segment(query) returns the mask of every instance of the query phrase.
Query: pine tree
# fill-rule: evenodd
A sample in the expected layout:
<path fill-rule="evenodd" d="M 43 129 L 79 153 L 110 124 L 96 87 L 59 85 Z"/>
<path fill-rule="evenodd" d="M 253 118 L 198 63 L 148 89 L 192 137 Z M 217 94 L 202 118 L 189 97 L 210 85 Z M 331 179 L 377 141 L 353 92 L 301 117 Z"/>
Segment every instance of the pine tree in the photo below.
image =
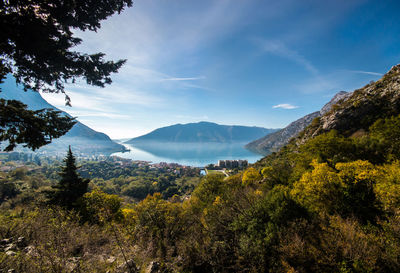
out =
<path fill-rule="evenodd" d="M 61 178 L 58 184 L 52 188 L 55 190 L 50 194 L 50 199 L 51 203 L 56 204 L 71 209 L 76 205 L 77 200 L 81 197 L 87 192 L 89 180 L 81 178 L 77 171 L 77 167 L 75 163 L 75 158 L 71 151 L 71 147 L 69 146 L 67 157 L 64 159 L 65 165 L 59 174 Z"/>

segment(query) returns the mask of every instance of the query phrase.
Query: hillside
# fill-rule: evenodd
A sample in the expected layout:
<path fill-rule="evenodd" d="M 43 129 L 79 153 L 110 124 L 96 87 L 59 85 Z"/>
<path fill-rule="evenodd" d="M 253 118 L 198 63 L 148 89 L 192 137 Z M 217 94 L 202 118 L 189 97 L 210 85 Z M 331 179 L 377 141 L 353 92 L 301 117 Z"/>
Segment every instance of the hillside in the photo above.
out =
<path fill-rule="evenodd" d="M 60 152 L 64 153 L 70 144 L 74 151 L 84 153 L 110 153 L 125 150 L 124 146 L 121 145 L 114 142 L 105 134 L 94 130 L 82 123 L 78 121 L 67 134 L 55 140 L 50 144 L 43 147 L 38 150 L 40 152 Z M 18 100 L 28 105 L 28 109 L 37 110 L 47 108 L 59 110 L 43 99 L 39 93 L 31 90 L 25 92 L 19 87 L 15 85 L 15 81 L 12 79 L 7 79 L 1 87 L 0 97 L 9 100 Z"/>
<path fill-rule="evenodd" d="M 247 142 L 276 131 L 278 129 L 268 129 L 260 127 L 257 127 L 221 125 L 209 122 L 197 122 L 199 123 L 177 124 L 157 129 L 147 134 L 124 142 L 129 144 L 154 141 L 159 142 L 173 142 L 171 143 L 182 142 L 200 143 L 209 142 L 225 143 L 242 142 Z"/>
<path fill-rule="evenodd" d="M 289 140 L 296 136 L 308 126 L 312 123 L 313 120 L 325 114 L 330 110 L 332 106 L 341 100 L 345 99 L 352 94 L 344 91 L 340 91 L 326 104 L 320 110 L 307 115 L 291 123 L 286 127 L 278 131 L 265 136 L 252 142 L 248 143 L 245 147 L 250 150 L 266 155 L 270 153 L 278 150 L 289 142 Z"/>
<path fill-rule="evenodd" d="M 350 136 L 356 132 L 361 133 L 367 130 L 377 119 L 389 117 L 400 113 L 400 65 L 396 65 L 391 68 L 389 72 L 385 74 L 382 78 L 363 87 L 354 91 L 348 98 L 340 100 L 328 111 L 318 119 L 310 126 L 305 129 L 298 139 L 298 143 L 304 143 L 309 139 L 334 129 L 345 136 Z"/>

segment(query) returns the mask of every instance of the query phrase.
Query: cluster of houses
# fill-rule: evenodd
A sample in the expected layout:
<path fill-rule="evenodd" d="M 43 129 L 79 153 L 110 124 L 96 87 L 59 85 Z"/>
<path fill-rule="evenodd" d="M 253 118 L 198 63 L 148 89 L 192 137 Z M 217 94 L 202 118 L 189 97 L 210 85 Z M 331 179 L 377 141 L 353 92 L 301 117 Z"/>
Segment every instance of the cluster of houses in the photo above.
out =
<path fill-rule="evenodd" d="M 236 168 L 243 168 L 248 166 L 248 161 L 246 160 L 219 160 L 217 166 L 221 168 L 233 169 Z"/>

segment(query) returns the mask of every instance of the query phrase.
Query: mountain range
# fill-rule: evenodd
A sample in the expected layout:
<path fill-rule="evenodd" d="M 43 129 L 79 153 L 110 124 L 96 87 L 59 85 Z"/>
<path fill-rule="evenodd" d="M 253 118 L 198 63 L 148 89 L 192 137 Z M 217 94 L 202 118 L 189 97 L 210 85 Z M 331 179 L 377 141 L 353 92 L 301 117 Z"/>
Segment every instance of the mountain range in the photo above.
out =
<path fill-rule="evenodd" d="M 340 91 L 326 104 L 322 107 L 320 111 L 313 112 L 291 123 L 286 127 L 273 133 L 269 134 L 249 143 L 245 147 L 249 150 L 266 155 L 272 152 L 275 152 L 285 145 L 294 137 L 298 136 L 300 132 L 301 132 L 315 120 L 320 117 L 324 115 L 331 110 L 332 106 L 341 101 L 345 100 L 351 96 L 351 92 Z"/>
<path fill-rule="evenodd" d="M 259 127 L 240 126 L 232 125 L 220 125 L 215 123 L 202 121 L 197 123 L 177 124 L 157 129 L 145 135 L 128 140 L 124 143 L 131 144 L 135 144 L 147 142 L 157 142 L 180 143 L 205 143 L 209 142 L 220 143 L 237 143 L 239 142 L 246 143 L 253 140 L 274 132 L 279 129 L 270 129 Z"/>
<path fill-rule="evenodd" d="M 54 139 L 51 143 L 39 149 L 38 152 L 49 152 L 53 153 L 62 152 L 64 153 L 70 144 L 74 152 L 86 154 L 95 154 L 99 153 L 104 154 L 111 154 L 111 153 L 125 150 L 124 146 L 116 143 L 110 139 L 110 137 L 103 133 L 94 130 L 82 123 L 78 121 L 71 129 L 68 133 L 58 139 Z M 23 91 L 22 87 L 16 85 L 13 78 L 9 77 L 1 86 L 0 98 L 8 100 L 18 100 L 27 105 L 29 109 L 34 110 L 49 108 L 61 111 L 42 98 L 40 93 L 31 90 Z M 66 115 L 71 116 L 64 112 L 62 112 Z"/>

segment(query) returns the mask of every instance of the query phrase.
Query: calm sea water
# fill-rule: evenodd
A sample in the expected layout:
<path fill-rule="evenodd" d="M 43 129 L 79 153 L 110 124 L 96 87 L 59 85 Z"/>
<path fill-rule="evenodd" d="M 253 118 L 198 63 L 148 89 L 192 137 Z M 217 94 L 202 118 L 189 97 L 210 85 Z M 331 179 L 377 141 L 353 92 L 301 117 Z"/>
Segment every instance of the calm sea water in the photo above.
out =
<path fill-rule="evenodd" d="M 150 161 L 154 163 L 164 162 L 173 163 L 177 163 L 183 165 L 201 167 L 210 164 L 214 164 L 218 163 L 218 160 L 233 159 L 247 159 L 251 164 L 263 157 L 261 155 L 254 153 L 244 148 L 245 143 L 230 143 L 228 144 L 222 143 L 168 143 L 153 142 L 149 143 L 131 145 L 123 144 L 126 148 L 130 149 L 130 152 L 120 153 L 122 152 L 111 154 L 113 155 L 134 160 Z"/>

